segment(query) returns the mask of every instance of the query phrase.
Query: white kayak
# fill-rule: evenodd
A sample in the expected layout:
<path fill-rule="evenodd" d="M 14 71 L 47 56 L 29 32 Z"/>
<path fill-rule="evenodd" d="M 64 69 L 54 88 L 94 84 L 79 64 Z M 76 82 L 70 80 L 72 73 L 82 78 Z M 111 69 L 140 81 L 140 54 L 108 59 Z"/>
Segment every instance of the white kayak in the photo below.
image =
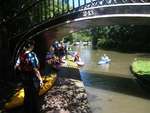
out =
<path fill-rule="evenodd" d="M 79 66 L 84 66 L 84 62 L 82 61 L 76 61 L 76 64 Z"/>
<path fill-rule="evenodd" d="M 106 59 L 108 60 L 101 60 L 97 63 L 100 65 L 103 64 L 107 64 L 111 62 L 111 59 Z"/>

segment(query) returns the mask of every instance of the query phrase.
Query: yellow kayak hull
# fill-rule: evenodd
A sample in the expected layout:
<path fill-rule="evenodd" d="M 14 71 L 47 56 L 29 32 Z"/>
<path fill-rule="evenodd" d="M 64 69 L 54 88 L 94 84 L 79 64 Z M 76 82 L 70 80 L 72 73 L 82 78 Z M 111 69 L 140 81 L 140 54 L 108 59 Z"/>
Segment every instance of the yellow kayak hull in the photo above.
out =
<path fill-rule="evenodd" d="M 62 63 L 62 67 L 64 67 L 77 68 L 78 69 L 79 68 L 77 64 L 74 62 L 74 58 L 70 55 L 68 55 L 68 58 L 64 61 L 66 61 L 63 65 Z"/>
<path fill-rule="evenodd" d="M 6 109 L 10 109 L 21 106 L 22 104 L 23 106 L 24 96 L 24 89 L 23 88 L 21 89 L 14 94 L 6 104 L 5 102 L 4 108 Z M 51 88 L 54 83 L 56 79 L 56 73 L 55 75 L 53 74 L 54 75 L 43 77 L 42 76 L 44 83 L 43 85 L 40 89 L 39 94 L 40 96 L 44 94 Z"/>

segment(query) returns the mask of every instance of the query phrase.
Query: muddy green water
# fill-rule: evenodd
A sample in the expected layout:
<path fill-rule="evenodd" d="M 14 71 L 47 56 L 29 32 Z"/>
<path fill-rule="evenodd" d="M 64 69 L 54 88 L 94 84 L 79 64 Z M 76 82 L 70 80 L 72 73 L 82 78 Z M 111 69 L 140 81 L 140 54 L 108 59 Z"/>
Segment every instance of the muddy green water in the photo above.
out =
<path fill-rule="evenodd" d="M 80 69 L 80 73 L 83 81 L 85 85 L 88 96 L 90 106 L 93 113 L 150 113 L 150 100 L 149 95 L 150 93 L 144 91 L 141 87 L 136 81 L 134 76 L 130 73 L 129 67 L 132 62 L 136 58 L 149 58 L 149 54 L 139 53 L 124 53 L 112 51 L 100 50 L 94 50 L 89 47 L 78 47 L 77 50 L 80 51 L 81 59 L 85 62 L 85 66 L 81 68 Z M 112 60 L 110 64 L 104 65 L 99 65 L 97 64 L 100 58 L 100 56 L 104 54 L 104 53 L 108 55 L 111 59 Z"/>

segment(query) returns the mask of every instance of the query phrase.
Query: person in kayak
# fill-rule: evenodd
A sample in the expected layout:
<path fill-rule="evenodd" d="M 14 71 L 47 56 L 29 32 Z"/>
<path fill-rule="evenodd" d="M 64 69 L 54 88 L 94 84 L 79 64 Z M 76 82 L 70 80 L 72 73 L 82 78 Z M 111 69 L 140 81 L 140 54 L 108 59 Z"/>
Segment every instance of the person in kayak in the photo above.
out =
<path fill-rule="evenodd" d="M 39 99 L 38 95 L 40 87 L 40 85 L 43 85 L 43 83 L 40 72 L 39 71 L 39 63 L 38 59 L 36 55 L 37 54 L 33 52 L 34 46 L 34 41 L 29 40 L 25 45 L 24 49 L 25 50 L 20 53 L 16 63 L 15 68 L 17 68 L 21 71 L 23 78 L 23 85 L 25 94 L 24 101 L 24 106 L 26 113 L 40 113 L 39 101 L 37 100 Z"/>
<path fill-rule="evenodd" d="M 81 61 L 80 57 L 79 52 L 75 52 L 74 55 L 74 62 Z"/>
<path fill-rule="evenodd" d="M 46 63 L 50 66 L 55 69 L 58 69 L 60 66 L 60 62 L 58 57 L 54 54 L 54 50 L 53 46 L 50 46 L 48 53 L 47 51 L 46 59 Z"/>
<path fill-rule="evenodd" d="M 101 57 L 101 61 L 104 61 L 109 62 L 110 60 L 110 58 L 105 54 Z"/>
<path fill-rule="evenodd" d="M 98 63 L 99 65 L 104 64 L 110 63 L 111 61 L 111 59 L 105 54 L 102 56 L 101 57 Z"/>

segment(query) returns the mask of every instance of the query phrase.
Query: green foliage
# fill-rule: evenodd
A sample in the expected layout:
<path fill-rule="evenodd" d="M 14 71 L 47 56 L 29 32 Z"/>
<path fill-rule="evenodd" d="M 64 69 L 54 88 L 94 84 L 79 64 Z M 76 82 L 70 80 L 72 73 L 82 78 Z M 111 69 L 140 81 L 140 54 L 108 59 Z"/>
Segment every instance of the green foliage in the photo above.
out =
<path fill-rule="evenodd" d="M 145 75 L 150 76 L 150 67 L 149 69 L 150 65 L 150 61 L 144 60 L 137 60 L 139 61 L 134 61 L 131 66 L 132 66 L 132 71 L 140 76 L 144 76 Z"/>
<path fill-rule="evenodd" d="M 64 42 L 67 43 L 65 42 L 70 42 L 72 45 L 73 41 L 73 36 L 71 34 L 64 37 Z"/>
<path fill-rule="evenodd" d="M 93 39 L 97 41 L 97 46 L 100 47 L 104 48 L 119 49 L 125 51 L 150 51 L 149 46 L 150 48 L 150 40 L 149 36 L 150 36 L 149 30 L 150 32 L 150 28 L 149 26 L 131 25 L 116 25 L 112 26 L 101 26 L 92 28 L 91 31 Z"/>
<path fill-rule="evenodd" d="M 72 42 L 79 41 L 87 41 L 92 40 L 93 45 L 97 48 L 97 47 L 111 49 L 115 49 L 123 51 L 140 51 L 150 52 L 150 37 L 150 27 L 145 25 L 115 25 L 111 26 L 99 26 L 95 27 L 85 30 L 83 30 L 79 32 L 73 33 L 65 38 L 68 40 Z"/>
<path fill-rule="evenodd" d="M 70 34 L 64 37 L 65 42 L 70 41 L 68 42 L 74 43 L 72 42 L 86 41 L 91 41 L 92 39 L 91 40 L 91 35 L 89 31 L 89 29 L 85 29 L 87 30 L 81 30 L 81 31 Z"/>

